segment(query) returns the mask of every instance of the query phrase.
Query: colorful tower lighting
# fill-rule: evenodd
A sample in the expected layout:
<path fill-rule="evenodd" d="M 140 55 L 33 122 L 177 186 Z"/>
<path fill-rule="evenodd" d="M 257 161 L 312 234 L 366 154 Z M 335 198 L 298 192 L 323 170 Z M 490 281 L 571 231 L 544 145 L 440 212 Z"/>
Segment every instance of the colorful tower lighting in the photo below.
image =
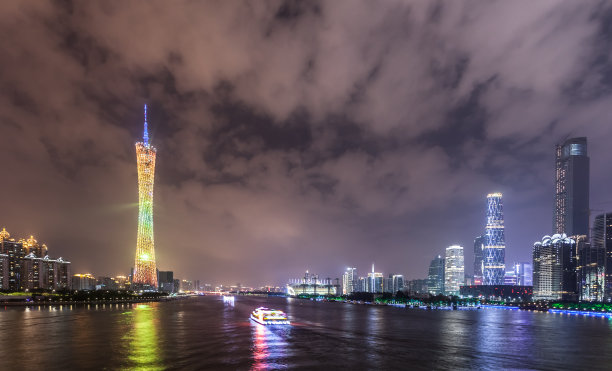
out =
<path fill-rule="evenodd" d="M 486 217 L 485 240 L 482 259 L 483 259 L 483 285 L 503 285 L 505 273 L 505 239 L 502 194 L 500 193 L 487 194 L 487 208 Z"/>
<path fill-rule="evenodd" d="M 153 198 L 156 149 L 149 142 L 147 122 L 147 108 L 145 104 L 144 110 L 145 114 L 143 141 L 136 143 L 139 195 L 139 206 L 138 229 L 137 244 L 133 282 L 137 284 L 150 286 L 157 289 L 157 280 L 154 244 L 153 219 Z"/>

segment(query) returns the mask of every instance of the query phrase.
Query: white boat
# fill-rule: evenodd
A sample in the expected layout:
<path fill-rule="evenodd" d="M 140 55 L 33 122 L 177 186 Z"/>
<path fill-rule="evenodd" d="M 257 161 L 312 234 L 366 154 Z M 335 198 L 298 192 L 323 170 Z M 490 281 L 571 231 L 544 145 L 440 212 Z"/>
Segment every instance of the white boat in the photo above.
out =
<path fill-rule="evenodd" d="M 265 308 L 266 307 L 259 307 L 252 312 L 250 318 L 254 322 L 264 325 L 290 325 L 290 322 L 287 316 L 283 311 Z"/>

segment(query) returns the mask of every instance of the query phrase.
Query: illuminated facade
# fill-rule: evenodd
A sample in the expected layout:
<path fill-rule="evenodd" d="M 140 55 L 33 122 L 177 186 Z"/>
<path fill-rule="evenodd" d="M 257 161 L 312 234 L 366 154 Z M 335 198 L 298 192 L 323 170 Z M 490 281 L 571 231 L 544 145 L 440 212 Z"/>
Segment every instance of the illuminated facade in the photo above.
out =
<path fill-rule="evenodd" d="M 602 266 L 599 270 L 603 271 L 603 300 L 607 302 L 612 302 L 612 213 L 606 213 L 595 216 L 592 233 L 592 246 L 595 251 L 603 254 L 603 259 L 599 262 Z"/>
<path fill-rule="evenodd" d="M 16 240 L 11 238 L 9 233 L 4 228 L 0 233 L 0 288 L 4 290 L 13 291 L 34 290 L 32 289 L 54 290 L 71 289 L 70 275 L 71 263 L 60 258 L 52 261 L 47 254 L 48 250 L 46 245 L 40 244 L 31 236 L 27 239 Z"/>
<path fill-rule="evenodd" d="M 459 295 L 460 291 L 460 286 L 464 286 L 465 282 L 464 257 L 463 247 L 458 245 L 453 245 L 446 248 L 446 250 L 444 280 L 444 292 L 448 295 Z"/>
<path fill-rule="evenodd" d="M 605 274 L 604 270 L 605 254 L 605 247 L 600 243 L 601 239 L 600 234 L 602 230 L 598 230 L 598 220 L 597 217 L 593 234 L 593 243 L 589 243 L 587 235 L 571 236 L 576 241 L 577 261 L 577 265 L 576 269 L 577 275 L 577 282 L 579 293 L 579 301 L 595 301 L 600 302 L 604 300 L 604 288 Z"/>
<path fill-rule="evenodd" d="M 157 277 L 154 244 L 153 219 L 153 199 L 156 150 L 149 142 L 147 123 L 147 108 L 145 104 L 144 110 L 145 116 L 143 142 L 136 142 L 139 194 L 139 207 L 138 228 L 137 245 L 133 281 L 136 285 L 157 288 Z"/>
<path fill-rule="evenodd" d="M 535 243 L 533 249 L 533 298 L 537 300 L 577 300 L 576 279 L 576 242 L 564 234 L 556 234 L 552 236 L 544 236 L 541 241 Z"/>
<path fill-rule="evenodd" d="M 72 278 L 72 286 L 74 290 L 83 291 L 91 291 L 95 290 L 96 286 L 96 278 L 92 275 L 88 273 L 83 274 L 74 274 Z"/>
<path fill-rule="evenodd" d="M 487 195 L 487 207 L 486 218 L 485 239 L 482 257 L 483 261 L 483 267 L 482 271 L 483 277 L 483 285 L 503 285 L 505 273 L 505 238 L 502 195 L 501 193 L 493 193 Z"/>
<path fill-rule="evenodd" d="M 393 275 L 392 278 L 391 292 L 395 295 L 398 291 L 402 291 L 404 288 L 405 283 L 404 280 L 404 276 L 402 275 Z"/>
<path fill-rule="evenodd" d="M 446 259 L 439 255 L 430 262 L 429 271 L 427 281 L 427 285 L 429 293 L 433 295 L 438 295 L 444 293 L 445 269 L 445 260 Z"/>
<path fill-rule="evenodd" d="M 562 145 L 556 145 L 555 195 L 553 226 L 553 233 L 558 234 L 565 233 L 570 236 L 579 235 L 589 235 L 589 189 L 590 161 L 587 152 L 587 137 L 582 137 L 567 139 Z"/>
<path fill-rule="evenodd" d="M 357 286 L 356 268 L 349 267 L 343 274 L 342 279 L 342 290 L 343 295 L 347 295 L 357 291 Z"/>
<path fill-rule="evenodd" d="M 474 241 L 474 252 L 473 275 L 474 285 L 481 285 L 483 278 L 483 253 L 485 241 L 485 236 L 478 236 Z"/>
<path fill-rule="evenodd" d="M 340 293 L 337 287 L 332 284 L 330 279 L 319 279 L 319 276 L 315 274 L 311 274 L 307 271 L 302 279 L 292 279 L 286 286 L 287 294 L 291 296 L 296 296 L 301 294 L 308 295 L 339 295 Z"/>

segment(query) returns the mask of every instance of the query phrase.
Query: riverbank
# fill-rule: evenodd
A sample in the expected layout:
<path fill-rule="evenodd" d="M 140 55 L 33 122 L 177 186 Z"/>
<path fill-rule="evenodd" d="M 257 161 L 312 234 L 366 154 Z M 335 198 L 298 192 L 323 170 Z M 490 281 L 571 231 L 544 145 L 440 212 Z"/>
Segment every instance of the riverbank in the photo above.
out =
<path fill-rule="evenodd" d="M 189 299 L 191 297 L 187 295 L 175 296 L 160 295 L 157 293 L 138 294 L 126 293 L 116 296 L 108 293 L 98 294 L 92 293 L 73 295 L 17 295 L 13 294 L 9 295 L 0 295 L 0 306 L 11 307 L 36 306 L 51 306 L 74 305 L 89 305 L 112 304 L 128 304 L 137 303 L 162 302 Z"/>

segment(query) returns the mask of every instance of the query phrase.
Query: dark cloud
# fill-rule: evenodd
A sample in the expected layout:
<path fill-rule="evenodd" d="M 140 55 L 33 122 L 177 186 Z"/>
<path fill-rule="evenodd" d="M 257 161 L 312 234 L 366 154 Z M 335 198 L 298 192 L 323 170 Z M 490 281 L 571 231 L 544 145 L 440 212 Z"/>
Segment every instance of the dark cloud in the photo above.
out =
<path fill-rule="evenodd" d="M 1 221 L 15 236 L 34 234 L 49 245 L 51 254 L 72 259 L 76 270 L 108 274 L 126 273 L 132 264 L 136 236 L 137 196 L 134 142 L 142 133 L 142 104 L 149 103 L 151 138 L 158 149 L 155 215 L 156 243 L 160 269 L 174 269 L 179 277 L 216 282 L 281 283 L 307 269 L 336 278 L 347 264 L 365 271 L 373 260 L 382 271 L 404 273 L 410 278 L 424 277 L 429 260 L 450 244 L 464 244 L 470 261 L 472 240 L 484 229 L 485 194 L 497 190 L 505 193 L 508 262 L 530 260 L 531 243 L 551 230 L 554 144 L 569 135 L 588 136 L 592 163 L 592 208 L 610 208 L 608 143 L 610 139 L 610 6 L 595 1 L 487 2 L 364 1 L 166 2 L 3 2 L 0 14 L 0 153 L 3 165 L 0 187 Z"/>

